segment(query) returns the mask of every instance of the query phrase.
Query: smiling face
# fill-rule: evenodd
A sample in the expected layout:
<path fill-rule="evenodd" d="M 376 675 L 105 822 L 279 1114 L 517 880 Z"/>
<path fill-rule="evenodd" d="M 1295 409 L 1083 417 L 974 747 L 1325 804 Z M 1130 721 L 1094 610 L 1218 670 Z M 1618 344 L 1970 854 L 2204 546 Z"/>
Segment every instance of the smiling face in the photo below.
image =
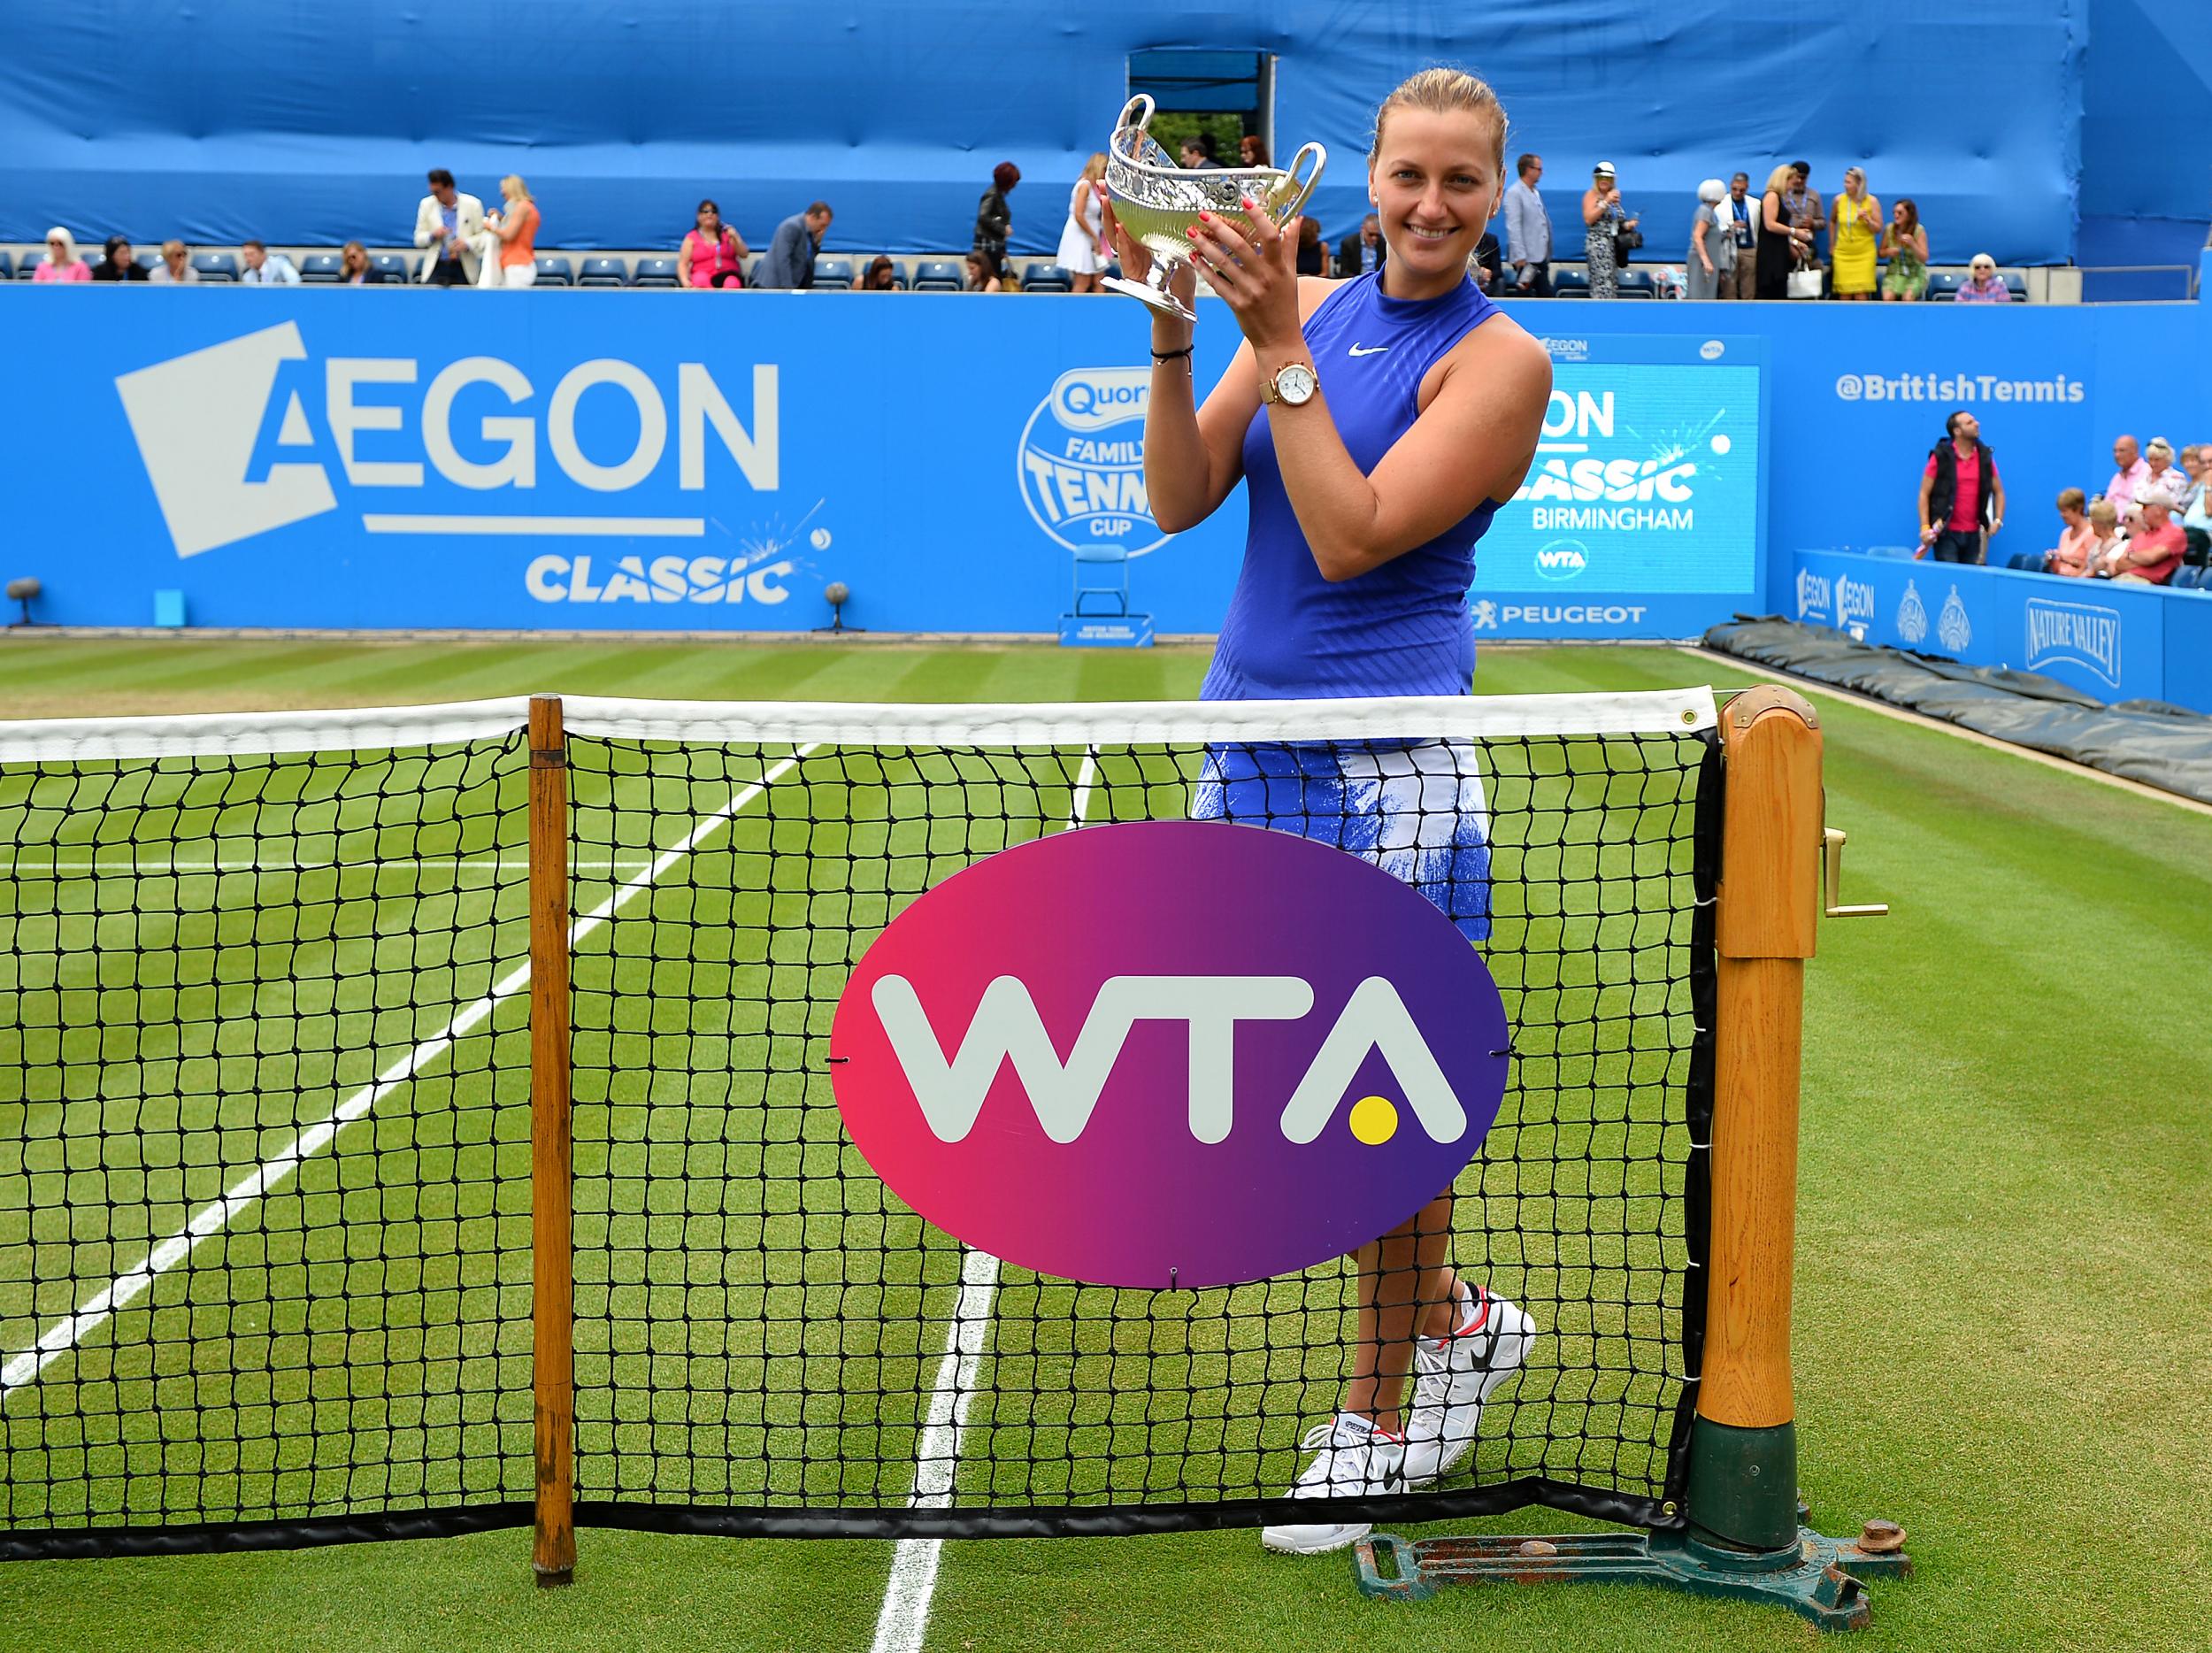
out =
<path fill-rule="evenodd" d="M 1437 112 L 1401 107 L 1389 112 L 1376 159 L 1371 164 L 1370 186 L 1393 261 L 1410 275 L 1442 276 L 1463 271 L 1498 205 L 1503 181 L 1498 131 L 1491 119 L 1473 111 Z"/>

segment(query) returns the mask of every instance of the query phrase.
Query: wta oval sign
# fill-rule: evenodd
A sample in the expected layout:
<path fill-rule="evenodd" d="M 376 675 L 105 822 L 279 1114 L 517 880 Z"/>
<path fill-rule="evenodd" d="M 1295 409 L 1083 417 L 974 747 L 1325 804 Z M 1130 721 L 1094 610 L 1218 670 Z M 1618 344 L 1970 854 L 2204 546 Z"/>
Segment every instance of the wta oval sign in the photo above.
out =
<path fill-rule="evenodd" d="M 922 895 L 887 927 L 854 969 L 833 1016 L 832 1081 L 847 1132 L 879 1177 L 922 1216 L 967 1243 L 1037 1272 L 1098 1283 L 1155 1288 L 1229 1284 L 1289 1273 L 1351 1251 L 1395 1227 L 1450 1185 L 1483 1141 L 1503 1096 L 1509 1046 L 1502 1001 L 1486 967 L 1449 919 L 1408 886 L 1356 856 L 1285 833 L 1221 822 L 1149 822 L 1083 827 L 992 855 Z"/>

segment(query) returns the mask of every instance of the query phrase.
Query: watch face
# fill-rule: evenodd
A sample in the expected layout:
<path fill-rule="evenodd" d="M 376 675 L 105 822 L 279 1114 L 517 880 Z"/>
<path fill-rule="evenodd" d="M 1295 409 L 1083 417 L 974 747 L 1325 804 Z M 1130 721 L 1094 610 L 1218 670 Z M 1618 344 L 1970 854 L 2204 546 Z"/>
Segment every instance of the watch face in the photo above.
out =
<path fill-rule="evenodd" d="M 1302 404 L 1310 399 L 1317 388 L 1317 381 L 1313 370 L 1302 365 L 1294 364 L 1279 370 L 1275 381 L 1278 395 L 1283 403 L 1294 406 Z"/>

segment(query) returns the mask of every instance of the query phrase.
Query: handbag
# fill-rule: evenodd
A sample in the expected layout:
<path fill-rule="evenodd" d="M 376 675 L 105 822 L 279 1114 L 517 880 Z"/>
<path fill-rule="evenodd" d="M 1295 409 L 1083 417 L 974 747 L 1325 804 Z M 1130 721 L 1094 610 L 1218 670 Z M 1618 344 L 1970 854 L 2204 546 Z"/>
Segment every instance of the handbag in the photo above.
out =
<path fill-rule="evenodd" d="M 1789 271 L 1787 277 L 1786 295 L 1789 299 L 1810 298 L 1816 299 L 1822 296 L 1823 273 L 1820 269 L 1809 267 Z"/>
<path fill-rule="evenodd" d="M 1614 233 L 1616 265 L 1626 265 L 1631 260 L 1630 255 L 1643 245 L 1643 236 L 1640 228 L 1626 227 L 1624 220 L 1624 226 Z"/>

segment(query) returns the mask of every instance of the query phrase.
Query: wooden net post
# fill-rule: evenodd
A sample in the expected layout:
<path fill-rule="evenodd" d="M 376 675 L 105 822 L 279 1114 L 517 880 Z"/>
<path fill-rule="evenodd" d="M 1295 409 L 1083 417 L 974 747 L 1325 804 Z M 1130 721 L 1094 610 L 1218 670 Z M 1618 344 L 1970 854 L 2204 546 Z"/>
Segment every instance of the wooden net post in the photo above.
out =
<path fill-rule="evenodd" d="M 531 1088 L 535 1519 L 534 1569 L 540 1586 L 565 1585 L 572 1580 L 576 1551 L 572 1516 L 574 1469 L 573 1429 L 572 1155 L 570 1052 L 570 910 L 566 753 L 561 700 L 556 696 L 534 696 L 529 703 L 528 873 L 530 912 L 532 1084 Z"/>
<path fill-rule="evenodd" d="M 1689 1472 L 1689 1521 L 1704 1534 L 1742 1550 L 1774 1551 L 1794 1547 L 1799 1534 L 1790 1344 L 1804 969 L 1815 949 L 1823 839 L 1822 740 L 1814 708 L 1791 690 L 1767 685 L 1734 696 L 1721 713 L 1724 788 L 1721 874 L 1717 919 L 1717 983 L 1714 1112 L 1710 1156 L 1711 1215 L 1705 1343 Z"/>

